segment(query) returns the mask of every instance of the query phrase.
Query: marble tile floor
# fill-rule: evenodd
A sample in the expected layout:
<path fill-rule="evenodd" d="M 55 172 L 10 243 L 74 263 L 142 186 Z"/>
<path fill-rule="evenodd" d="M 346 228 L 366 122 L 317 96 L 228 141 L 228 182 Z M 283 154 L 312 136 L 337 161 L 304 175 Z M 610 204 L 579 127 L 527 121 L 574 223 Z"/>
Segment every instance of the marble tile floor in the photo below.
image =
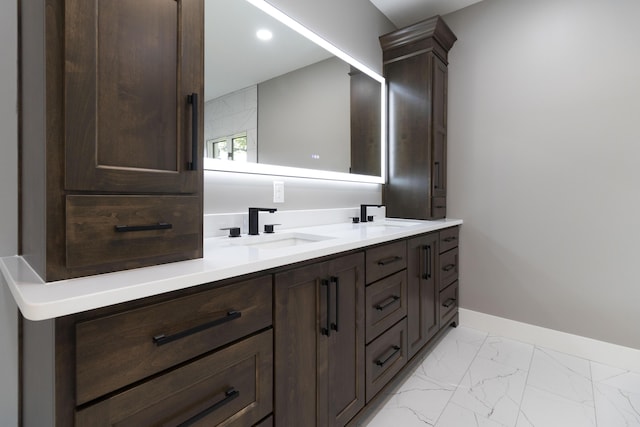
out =
<path fill-rule="evenodd" d="M 460 326 L 450 330 L 404 383 L 388 395 L 387 401 L 374 417 L 363 423 L 360 427 L 411 427 L 415 426 L 458 427 L 601 427 L 640 426 L 640 374 L 604 365 L 585 359 Z"/>

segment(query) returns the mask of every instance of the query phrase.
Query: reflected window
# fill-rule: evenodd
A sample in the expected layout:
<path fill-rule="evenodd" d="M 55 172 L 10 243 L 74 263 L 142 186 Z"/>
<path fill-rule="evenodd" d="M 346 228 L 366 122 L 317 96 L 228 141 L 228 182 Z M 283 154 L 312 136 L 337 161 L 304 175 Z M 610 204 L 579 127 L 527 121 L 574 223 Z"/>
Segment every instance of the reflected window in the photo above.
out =
<path fill-rule="evenodd" d="M 244 133 L 222 137 L 206 141 L 205 148 L 205 157 L 223 160 L 231 160 L 241 162 L 247 162 L 247 135 L 245 131 Z"/>

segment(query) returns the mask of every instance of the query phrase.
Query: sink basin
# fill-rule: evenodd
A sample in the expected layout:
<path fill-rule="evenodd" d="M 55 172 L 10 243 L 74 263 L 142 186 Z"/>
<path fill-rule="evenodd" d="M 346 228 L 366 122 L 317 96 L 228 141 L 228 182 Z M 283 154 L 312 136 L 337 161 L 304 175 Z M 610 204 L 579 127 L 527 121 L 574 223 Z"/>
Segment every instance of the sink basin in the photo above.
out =
<path fill-rule="evenodd" d="M 330 239 L 334 237 L 303 233 L 291 232 L 293 233 L 264 234 L 256 236 L 244 236 L 239 240 L 233 243 L 233 245 L 250 247 L 260 249 L 277 249 L 308 244 Z"/>
<path fill-rule="evenodd" d="M 382 221 L 367 223 L 365 225 L 368 229 L 389 230 L 408 227 L 417 225 L 421 224 L 418 222 L 406 221 L 396 220 L 398 221 L 390 220 L 384 220 Z"/>

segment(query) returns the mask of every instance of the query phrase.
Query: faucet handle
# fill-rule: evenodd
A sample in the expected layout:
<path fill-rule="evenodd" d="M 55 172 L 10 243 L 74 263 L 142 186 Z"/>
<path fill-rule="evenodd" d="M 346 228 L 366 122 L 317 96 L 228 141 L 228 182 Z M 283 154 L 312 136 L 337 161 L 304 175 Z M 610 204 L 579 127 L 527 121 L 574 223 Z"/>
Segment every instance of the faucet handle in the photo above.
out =
<path fill-rule="evenodd" d="M 356 224 L 360 222 L 360 217 L 356 216 L 354 217 L 350 217 L 352 221 L 352 223 Z"/>
<path fill-rule="evenodd" d="M 220 230 L 229 230 L 229 234 L 228 237 L 240 237 L 240 227 L 226 227 L 224 228 L 220 228 Z"/>
<path fill-rule="evenodd" d="M 267 233 L 274 233 L 274 226 L 280 225 L 282 224 L 265 224 L 264 227 L 264 232 Z"/>

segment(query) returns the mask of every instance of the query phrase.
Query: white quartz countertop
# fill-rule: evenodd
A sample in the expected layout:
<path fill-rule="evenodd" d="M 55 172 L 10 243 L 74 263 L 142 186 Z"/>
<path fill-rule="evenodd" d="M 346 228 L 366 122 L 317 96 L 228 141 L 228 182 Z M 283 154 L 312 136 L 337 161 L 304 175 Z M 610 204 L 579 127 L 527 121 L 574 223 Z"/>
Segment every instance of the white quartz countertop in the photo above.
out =
<path fill-rule="evenodd" d="M 16 256 L 0 258 L 0 267 L 12 294 L 23 315 L 29 320 L 44 320 L 76 313 L 243 275 L 364 247 L 462 224 L 462 220 L 449 219 L 429 221 L 385 219 L 377 222 L 354 224 L 346 223 L 282 230 L 271 235 L 249 236 L 244 235 L 239 238 L 217 237 L 204 239 L 204 258 L 148 267 L 46 283 L 36 274 L 21 256 Z M 291 246 L 278 247 L 280 243 Z"/>

